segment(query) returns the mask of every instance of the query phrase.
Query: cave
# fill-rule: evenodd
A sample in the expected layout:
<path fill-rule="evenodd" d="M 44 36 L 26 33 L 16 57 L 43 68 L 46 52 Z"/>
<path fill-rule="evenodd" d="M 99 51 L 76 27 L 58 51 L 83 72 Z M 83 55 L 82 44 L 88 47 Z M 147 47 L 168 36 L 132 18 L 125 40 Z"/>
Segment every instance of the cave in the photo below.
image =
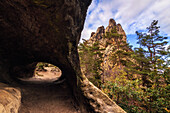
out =
<path fill-rule="evenodd" d="M 0 109 L 1 111 L 18 113 L 21 108 L 24 112 L 24 103 L 22 102 L 24 97 L 22 89 L 27 88 L 26 84 L 18 79 L 18 77 L 30 77 L 34 71 L 37 62 L 47 62 L 56 66 L 63 72 L 59 80 L 66 79 L 64 83 L 67 87 L 70 87 L 63 91 L 68 91 L 71 96 L 74 105 L 77 112 L 88 113 L 109 113 L 122 113 L 126 112 L 122 109 L 106 95 L 92 84 L 81 72 L 77 48 L 80 38 L 81 32 L 83 28 L 86 15 L 87 9 L 91 2 L 91 0 L 1 0 L 0 3 L 0 70 Z M 63 90 L 62 85 L 48 85 L 48 89 L 58 88 L 60 93 Z M 53 97 L 56 94 L 58 93 L 53 93 Z M 33 90 L 33 88 L 28 90 Z M 43 88 L 43 85 L 40 86 Z M 38 101 L 41 102 L 41 99 Z"/>
<path fill-rule="evenodd" d="M 62 72 L 58 67 L 48 63 L 43 62 L 40 62 L 36 63 L 36 66 L 33 65 L 34 64 L 33 62 L 32 66 L 34 66 L 30 69 L 34 69 L 35 70 L 33 71 L 31 70 L 30 72 L 32 72 L 32 73 L 28 73 L 29 71 L 29 69 L 28 65 L 27 68 L 21 68 L 23 69 L 17 68 L 15 68 L 15 74 L 18 73 L 18 75 L 16 75 L 16 79 L 19 79 L 17 80 L 24 83 L 35 84 L 50 83 L 55 83 L 53 82 L 57 83 L 61 82 L 65 80 L 64 78 L 62 79 L 60 78 L 62 74 Z M 35 68 L 36 69 L 32 68 L 35 67 Z M 30 67 L 31 65 L 29 65 Z"/>
<path fill-rule="evenodd" d="M 14 80 L 17 81 L 17 85 L 14 85 L 18 87 L 19 87 L 22 93 L 21 104 L 20 109 L 19 107 L 18 113 L 47 113 L 51 112 L 55 113 L 57 110 L 57 113 L 68 112 L 80 112 L 79 106 L 75 103 L 72 92 L 70 89 L 69 84 L 67 83 L 65 78 L 61 77 L 62 73 L 62 72 L 58 67 L 48 63 L 44 62 L 35 62 L 37 63 L 32 63 L 26 66 L 20 67 L 16 67 L 11 71 L 16 74 Z"/>

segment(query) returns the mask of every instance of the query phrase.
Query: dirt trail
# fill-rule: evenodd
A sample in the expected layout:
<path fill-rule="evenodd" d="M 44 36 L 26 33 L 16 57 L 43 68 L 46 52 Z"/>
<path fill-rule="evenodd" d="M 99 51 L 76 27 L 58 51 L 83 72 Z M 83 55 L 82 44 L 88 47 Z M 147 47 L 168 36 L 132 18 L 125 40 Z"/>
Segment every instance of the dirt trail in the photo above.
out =
<path fill-rule="evenodd" d="M 27 79 L 23 78 L 20 78 L 20 80 L 28 82 L 32 82 L 34 84 L 48 83 L 58 80 L 58 79 L 61 75 L 61 71 L 57 71 L 53 68 L 55 67 L 47 67 L 43 68 L 47 70 L 45 71 L 35 71 L 35 75 L 31 78 L 25 78 Z"/>
<path fill-rule="evenodd" d="M 38 85 L 36 82 L 35 84 L 35 77 L 34 79 L 30 79 L 34 81 L 29 81 L 29 84 L 24 85 L 20 86 L 20 87 L 22 91 L 22 101 L 19 113 L 79 113 L 78 107 L 75 104 L 70 90 L 66 82 L 63 82 L 59 84 L 54 83 L 49 81 L 47 82 L 42 81 L 38 81 Z"/>
<path fill-rule="evenodd" d="M 76 105 L 75 107 L 74 101 L 66 83 L 63 83 L 59 85 L 53 84 L 46 84 L 48 83 L 39 85 L 41 84 L 28 85 L 21 87 L 22 91 L 22 105 L 20 110 L 19 113 L 78 113 L 78 111 L 76 109 Z"/>

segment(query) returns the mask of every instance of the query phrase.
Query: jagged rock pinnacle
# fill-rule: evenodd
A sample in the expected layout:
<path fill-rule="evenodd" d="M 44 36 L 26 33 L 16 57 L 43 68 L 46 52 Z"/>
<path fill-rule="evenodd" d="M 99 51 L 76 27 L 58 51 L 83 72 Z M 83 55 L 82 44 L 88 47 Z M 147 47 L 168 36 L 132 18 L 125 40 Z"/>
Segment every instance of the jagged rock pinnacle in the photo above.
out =
<path fill-rule="evenodd" d="M 104 47 L 108 46 L 107 45 L 106 41 L 107 42 L 109 40 L 110 42 L 114 41 L 111 39 L 110 41 L 110 39 L 105 39 L 104 36 L 107 32 L 111 32 L 113 29 L 117 29 L 116 30 L 118 34 L 122 34 L 123 36 L 123 40 L 126 41 L 126 35 L 121 25 L 121 24 L 118 23 L 117 25 L 116 22 L 114 19 L 110 19 L 109 22 L 109 24 L 106 28 L 105 30 L 104 26 L 102 26 L 98 27 L 98 28 L 96 32 L 92 32 L 91 35 L 90 39 L 88 40 L 89 44 L 92 44 L 96 42 L 97 41 L 99 41 L 100 45 Z"/>
<path fill-rule="evenodd" d="M 119 32 L 124 32 L 123 28 L 122 28 L 121 24 L 118 23 L 117 26 L 118 29 L 116 30 Z"/>
<path fill-rule="evenodd" d="M 104 33 L 105 31 L 104 26 L 101 26 L 100 28 L 99 26 L 96 32 L 97 33 Z"/>
<path fill-rule="evenodd" d="M 115 26 L 116 28 L 116 23 L 114 19 L 110 19 L 109 22 L 109 24 L 106 28 L 105 32 L 111 32 L 112 28 L 113 30 Z"/>
<path fill-rule="evenodd" d="M 123 38 L 126 42 L 126 35 L 121 25 L 121 24 L 118 23 L 117 25 L 117 29 L 116 27 L 118 33 L 123 35 Z"/>
<path fill-rule="evenodd" d="M 109 22 L 109 26 L 116 26 L 116 23 L 114 19 L 110 19 Z"/>
<path fill-rule="evenodd" d="M 96 32 L 92 32 L 90 37 L 92 37 L 95 33 Z"/>
<path fill-rule="evenodd" d="M 102 39 L 103 36 L 105 32 L 105 30 L 104 26 L 100 26 L 100 28 L 99 26 L 96 32 L 97 33 L 93 32 L 91 34 L 91 39 L 93 40 L 97 40 L 95 39 L 99 40 Z"/>

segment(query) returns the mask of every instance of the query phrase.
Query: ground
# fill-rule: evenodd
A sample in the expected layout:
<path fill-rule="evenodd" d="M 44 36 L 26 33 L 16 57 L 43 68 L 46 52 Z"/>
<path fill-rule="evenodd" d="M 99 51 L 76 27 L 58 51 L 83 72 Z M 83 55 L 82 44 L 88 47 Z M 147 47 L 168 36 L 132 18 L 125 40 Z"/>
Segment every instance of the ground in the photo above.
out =
<path fill-rule="evenodd" d="M 40 71 L 32 78 L 26 79 L 22 79 L 27 83 L 24 85 L 20 86 L 22 92 L 22 96 L 21 105 L 19 113 L 79 113 L 79 109 L 74 102 L 72 94 L 70 89 L 65 81 L 63 81 L 60 83 L 52 82 L 56 80 L 57 80 L 61 73 L 60 71 L 55 71 L 50 68 L 52 67 L 46 67 L 47 71 Z"/>
<path fill-rule="evenodd" d="M 58 80 L 58 79 L 61 75 L 61 71 L 57 68 L 53 67 L 44 67 L 45 70 L 38 70 L 36 69 L 33 77 L 31 78 L 21 79 L 21 80 L 26 82 L 30 82 L 34 84 L 48 83 Z"/>

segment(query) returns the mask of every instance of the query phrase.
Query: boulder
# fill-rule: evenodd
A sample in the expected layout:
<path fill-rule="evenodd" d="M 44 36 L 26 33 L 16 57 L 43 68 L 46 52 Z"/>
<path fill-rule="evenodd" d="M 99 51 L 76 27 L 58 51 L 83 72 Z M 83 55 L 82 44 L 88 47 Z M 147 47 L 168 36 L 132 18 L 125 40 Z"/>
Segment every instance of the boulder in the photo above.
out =
<path fill-rule="evenodd" d="M 18 88 L 14 88 L 4 84 L 0 83 L 0 113 L 18 113 L 19 108 L 21 103 L 21 93 L 19 89 Z"/>

